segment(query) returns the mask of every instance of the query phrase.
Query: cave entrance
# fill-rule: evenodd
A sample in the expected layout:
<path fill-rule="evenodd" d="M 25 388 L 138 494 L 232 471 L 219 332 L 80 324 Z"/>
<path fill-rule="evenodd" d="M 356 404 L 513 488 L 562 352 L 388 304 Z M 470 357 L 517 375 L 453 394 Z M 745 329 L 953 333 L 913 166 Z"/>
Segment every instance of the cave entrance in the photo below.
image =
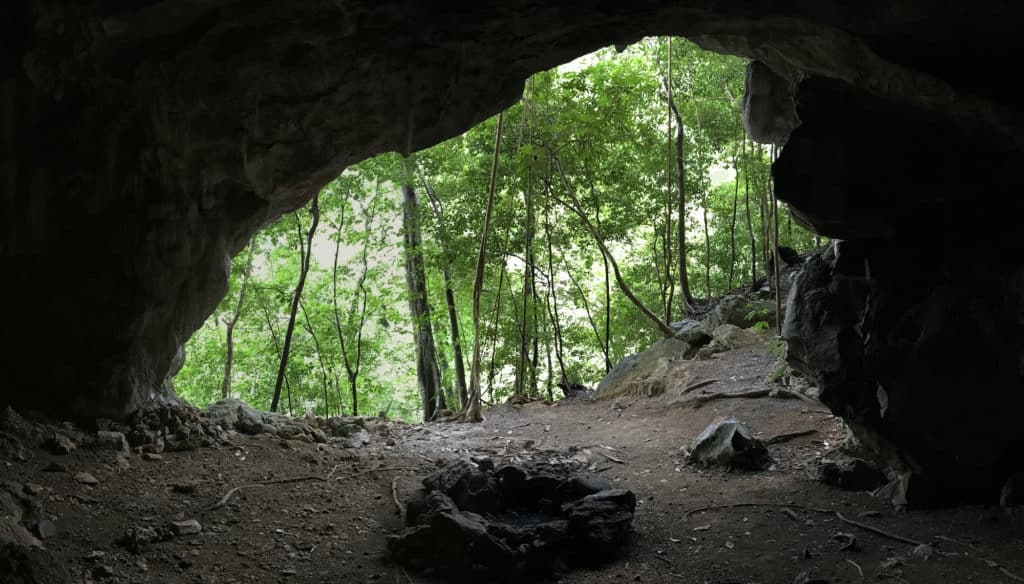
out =
<path fill-rule="evenodd" d="M 487 403 L 555 398 L 591 390 L 624 357 L 644 350 L 675 323 L 706 310 L 708 300 L 743 288 L 774 288 L 765 277 L 775 260 L 770 241 L 777 237 L 783 249 L 807 250 L 819 243 L 781 207 L 776 235 L 770 172 L 773 149 L 748 140 L 742 123 L 745 60 L 703 50 L 682 38 L 650 37 L 620 50 L 608 47 L 528 79 L 521 99 L 504 112 L 481 306 L 483 398 Z M 179 395 L 200 407 L 224 397 L 239 397 L 259 408 L 302 414 L 377 414 L 432 419 L 437 410 L 458 412 L 464 407 L 472 344 L 472 295 L 498 120 L 495 116 L 464 134 L 409 156 L 381 155 L 353 166 L 319 192 L 314 220 L 312 207 L 302 207 L 256 235 L 234 260 L 228 295 L 186 346 L 186 362 L 174 381 Z M 409 275 L 425 290 L 424 302 L 410 305 Z M 420 394 L 418 380 L 438 376 L 429 397 Z M 291 349 L 275 395 L 285 338 Z M 760 315 L 749 323 L 777 326 L 773 316 Z M 686 265 L 685 294 L 678 273 Z M 680 262 L 680 236 L 686 257 Z M 419 230 L 407 241 L 402 233 Z"/>

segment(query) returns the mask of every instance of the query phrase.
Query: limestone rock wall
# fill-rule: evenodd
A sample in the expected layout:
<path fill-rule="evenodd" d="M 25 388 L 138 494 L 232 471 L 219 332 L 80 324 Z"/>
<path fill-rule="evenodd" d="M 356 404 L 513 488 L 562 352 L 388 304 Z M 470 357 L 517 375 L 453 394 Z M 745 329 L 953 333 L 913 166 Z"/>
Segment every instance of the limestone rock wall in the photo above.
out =
<path fill-rule="evenodd" d="M 624 45 L 646 34 L 680 34 L 714 50 L 756 58 L 795 87 L 800 126 L 793 131 L 775 171 L 779 194 L 799 211 L 801 220 L 828 235 L 863 242 L 869 259 L 891 257 L 928 261 L 935 242 L 969 237 L 979 252 L 1013 243 L 1006 231 L 1018 198 L 1012 173 L 1023 143 L 1020 110 L 1023 70 L 1014 65 L 1020 10 L 994 0 L 967 2 L 797 0 L 787 3 L 644 0 L 631 3 L 515 0 L 464 8 L 441 2 L 373 1 L 197 0 L 81 3 L 68 0 L 29 0 L 8 8 L 0 28 L 7 45 L 0 62 L 0 273 L 4 274 L 0 351 L 6 365 L 0 386 L 0 403 L 78 417 L 117 417 L 169 390 L 163 383 L 179 347 L 213 310 L 226 288 L 230 258 L 260 226 L 303 203 L 347 165 L 382 151 L 425 147 L 468 128 L 518 99 L 526 76 L 607 44 Z M 864 285 L 892 291 L 877 323 L 897 322 L 900 310 L 918 309 L 934 339 L 964 328 L 948 309 L 1017 269 L 994 260 L 972 273 L 951 260 L 864 277 Z M 861 403 L 864 383 L 884 379 L 894 414 L 923 396 L 925 384 L 867 369 L 868 356 L 842 350 L 839 366 L 854 388 L 836 393 L 835 408 Z M 919 276 L 929 285 L 952 278 L 957 293 L 939 302 L 904 284 Z M 992 399 L 1007 399 L 1020 387 L 1010 359 L 990 381 L 1014 385 L 990 387 Z M 837 338 L 849 339 L 859 321 L 840 319 L 831 324 Z M 821 293 L 841 307 L 851 291 Z M 946 355 L 933 350 L 921 352 L 921 364 Z M 1020 346 L 1015 327 L 1000 346 Z M 862 411 L 866 424 L 889 424 Z M 932 448 L 906 438 L 906 449 Z M 959 232 L 966 219 L 978 228 Z"/>

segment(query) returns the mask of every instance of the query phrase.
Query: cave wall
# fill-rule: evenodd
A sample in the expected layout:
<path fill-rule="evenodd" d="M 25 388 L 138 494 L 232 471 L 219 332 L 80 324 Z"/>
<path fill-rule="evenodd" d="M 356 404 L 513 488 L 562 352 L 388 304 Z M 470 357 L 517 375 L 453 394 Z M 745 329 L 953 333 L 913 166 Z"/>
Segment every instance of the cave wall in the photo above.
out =
<path fill-rule="evenodd" d="M 624 45 L 648 34 L 681 34 L 710 49 L 755 58 L 795 86 L 802 125 L 793 132 L 774 171 L 779 192 L 804 222 L 829 235 L 863 243 L 865 258 L 912 262 L 925 287 L 947 274 L 961 290 L 941 302 L 911 296 L 901 288 L 906 271 L 893 266 L 885 283 L 867 274 L 864 285 L 893 291 L 877 322 L 889 322 L 914 305 L 929 315 L 1017 269 L 993 258 L 1013 239 L 1011 213 L 1018 211 L 1011 170 L 1022 149 L 1020 95 L 1024 73 L 1013 64 L 1020 10 L 993 0 L 967 2 L 795 0 L 784 2 L 729 1 L 545 2 L 522 0 L 458 9 L 442 2 L 237 0 L 121 1 L 29 0 L 10 7 L 0 28 L 7 44 L 0 65 L 0 264 L 4 279 L 0 350 L 7 365 L 0 386 L 0 403 L 77 418 L 116 417 L 168 391 L 163 382 L 179 347 L 213 310 L 226 289 L 230 258 L 260 226 L 301 205 L 345 167 L 381 151 L 423 148 L 467 129 L 517 100 L 527 76 L 608 44 Z M 833 392 L 840 411 L 881 378 L 928 417 L 936 398 L 910 377 L 896 381 L 854 360 L 869 360 L 865 349 L 840 364 L 858 380 Z M 942 261 L 921 250 L 956 247 L 966 240 L 971 245 Z M 957 260 L 990 252 L 980 271 L 963 270 Z M 999 391 L 1019 391 L 1020 379 L 1007 369 L 987 381 L 1016 384 Z M 1019 345 L 1015 324 L 1009 326 L 1006 343 Z M 911 353 L 889 350 L 889 361 L 897 363 Z M 847 320 L 835 324 L 847 334 L 859 321 Z M 945 354 L 924 352 L 922 363 Z"/>

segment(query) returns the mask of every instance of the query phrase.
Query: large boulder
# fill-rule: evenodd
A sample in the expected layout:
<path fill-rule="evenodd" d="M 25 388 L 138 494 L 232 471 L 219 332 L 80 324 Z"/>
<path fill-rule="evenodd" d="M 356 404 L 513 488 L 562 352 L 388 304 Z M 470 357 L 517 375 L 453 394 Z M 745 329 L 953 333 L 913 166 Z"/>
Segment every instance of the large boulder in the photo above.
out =
<path fill-rule="evenodd" d="M 684 319 L 684 320 L 670 323 L 674 333 L 673 337 L 694 346 L 700 346 L 704 345 L 711 340 L 711 336 L 702 326 L 701 322 L 693 319 Z"/>
<path fill-rule="evenodd" d="M 890 243 L 880 242 L 839 242 L 810 258 L 794 288 L 784 329 L 788 363 L 821 390 L 819 399 L 844 419 L 866 456 L 871 456 L 891 475 L 907 475 L 907 499 L 911 505 L 956 501 L 996 502 L 1007 479 L 1024 468 L 1024 429 L 1019 419 L 1024 403 L 1024 268 L 1021 261 L 992 256 L 989 251 L 949 246 L 924 253 L 904 245 L 895 251 Z M 1010 263 L 1017 267 L 1007 276 Z"/>
<path fill-rule="evenodd" d="M 642 383 L 636 384 L 655 376 L 659 369 L 665 371 L 671 363 L 681 361 L 692 353 L 692 346 L 685 342 L 675 338 L 661 339 L 641 353 L 628 356 L 619 362 L 598 385 L 594 393 L 594 399 L 607 399 L 637 391 L 643 394 L 638 397 L 648 397 L 648 388 Z"/>
<path fill-rule="evenodd" d="M 774 301 L 752 299 L 737 295 L 730 295 L 722 298 L 709 313 L 702 318 L 700 322 L 702 331 L 713 337 L 716 329 L 723 325 L 731 325 L 741 328 L 747 328 L 755 325 L 760 322 L 765 322 L 770 327 L 775 326 L 776 312 L 776 305 Z"/>

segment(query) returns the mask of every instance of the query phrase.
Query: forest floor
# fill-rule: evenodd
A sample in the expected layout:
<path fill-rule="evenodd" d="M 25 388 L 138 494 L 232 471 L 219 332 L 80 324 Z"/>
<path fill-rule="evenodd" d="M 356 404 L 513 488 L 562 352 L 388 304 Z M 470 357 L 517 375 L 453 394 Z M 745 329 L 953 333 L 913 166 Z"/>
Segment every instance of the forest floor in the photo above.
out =
<path fill-rule="evenodd" d="M 433 582 L 427 575 L 408 574 L 385 555 L 385 537 L 401 528 L 392 489 L 400 498 L 417 486 L 418 479 L 451 460 L 479 454 L 502 460 L 584 459 L 618 487 L 632 489 L 638 501 L 631 540 L 618 556 L 601 567 L 563 574 L 563 583 L 669 582 L 705 584 L 905 582 L 1008 583 L 1024 572 L 1024 525 L 996 507 L 894 512 L 886 502 L 863 493 L 841 491 L 809 479 L 808 467 L 843 436 L 842 424 L 822 407 L 792 399 L 722 399 L 695 408 L 691 398 L 704 392 L 755 390 L 776 364 L 762 346 L 724 352 L 707 361 L 685 361 L 679 379 L 719 381 L 681 397 L 678 385 L 659 397 L 494 406 L 483 423 L 390 424 L 364 449 L 350 450 L 262 437 L 236 436 L 234 446 L 164 454 L 156 461 L 132 454 L 128 468 L 118 467 L 111 454 L 80 449 L 65 457 L 43 453 L 3 468 L 3 479 L 28 484 L 54 519 L 56 533 L 44 543 L 71 564 L 77 582 L 142 583 L 260 583 Z M 758 473 L 687 466 L 682 450 L 713 418 L 735 416 L 765 439 L 796 432 L 814 431 L 770 446 L 773 466 Z M 131 527 L 161 527 L 195 518 L 203 529 L 130 550 L 116 543 Z M 834 514 L 804 510 L 803 506 L 839 511 L 845 517 L 906 538 L 936 545 L 920 548 L 843 522 Z M 99 484 L 85 487 L 75 481 L 76 472 L 92 473 Z M 224 505 L 211 510 L 235 486 L 260 485 L 240 490 Z M 52 461 L 65 466 L 67 472 L 43 472 Z M 691 514 L 697 508 L 734 505 Z"/>

